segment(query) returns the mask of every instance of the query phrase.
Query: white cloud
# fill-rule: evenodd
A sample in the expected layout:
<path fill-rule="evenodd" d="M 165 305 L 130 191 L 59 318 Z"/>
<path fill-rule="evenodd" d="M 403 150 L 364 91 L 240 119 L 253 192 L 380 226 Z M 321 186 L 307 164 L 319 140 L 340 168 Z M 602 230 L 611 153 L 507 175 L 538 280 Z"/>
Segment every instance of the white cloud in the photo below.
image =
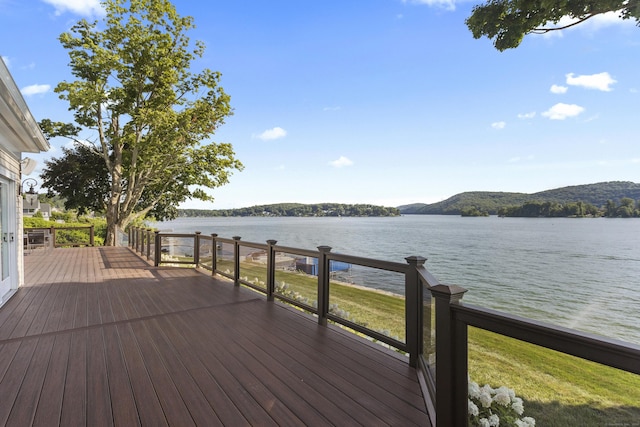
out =
<path fill-rule="evenodd" d="M 571 31 L 578 30 L 589 33 L 593 33 L 601 29 L 612 26 L 635 26 L 635 20 L 631 19 L 624 20 L 620 18 L 620 11 L 617 12 L 609 12 L 597 15 L 577 25 L 562 30 L 547 32 L 543 36 L 548 38 L 555 37 L 562 37 L 562 33 L 565 31 Z M 569 16 L 565 16 L 556 23 L 549 22 L 542 28 L 561 28 L 576 23 L 578 19 L 567 17 Z"/>
<path fill-rule="evenodd" d="M 333 107 L 325 107 L 324 106 L 323 111 L 337 111 L 341 110 L 341 108 L 340 106 L 337 106 Z"/>
<path fill-rule="evenodd" d="M 569 85 L 580 86 L 589 89 L 594 89 L 602 91 L 611 91 L 610 85 L 611 85 L 617 82 L 610 76 L 608 72 L 597 73 L 599 74 L 585 75 L 581 75 L 575 76 L 573 72 L 566 75 L 566 83 Z"/>
<path fill-rule="evenodd" d="M 558 103 L 553 106 L 547 111 L 542 113 L 543 116 L 548 118 L 552 120 L 563 120 L 569 117 L 574 117 L 580 114 L 586 110 L 583 107 L 573 104 Z"/>
<path fill-rule="evenodd" d="M 591 31 L 596 31 L 608 27 L 616 25 L 627 25 L 625 26 L 635 25 L 635 20 L 631 19 L 623 20 L 620 16 L 620 11 L 615 11 L 613 12 L 608 12 L 604 14 L 597 15 L 578 25 L 575 27 L 582 27 L 582 30 Z"/>
<path fill-rule="evenodd" d="M 96 148 L 95 143 L 94 145 L 91 141 L 84 139 L 73 139 L 68 141 L 64 144 L 64 148 L 70 149 L 74 149 L 76 146 L 80 145 L 85 147 L 90 148 L 95 150 Z"/>
<path fill-rule="evenodd" d="M 527 113 L 521 113 L 516 116 L 520 119 L 531 119 L 535 117 L 536 116 L 536 112 L 529 112 Z"/>
<path fill-rule="evenodd" d="M 55 13 L 57 16 L 61 15 L 67 11 L 78 15 L 90 17 L 97 16 L 103 16 L 105 12 L 100 3 L 100 0 L 42 0 L 55 8 Z"/>
<path fill-rule="evenodd" d="M 279 139 L 285 137 L 287 135 L 287 131 L 284 129 L 280 127 L 273 127 L 275 128 L 265 130 L 265 131 L 255 137 L 265 141 L 272 140 L 274 140 Z"/>
<path fill-rule="evenodd" d="M 329 162 L 329 166 L 330 165 L 337 168 L 353 165 L 353 161 L 344 156 L 340 156 L 337 160 L 331 161 Z"/>
<path fill-rule="evenodd" d="M 567 87 L 553 84 L 550 89 L 550 92 L 556 94 L 562 94 L 566 93 L 568 89 Z"/>
<path fill-rule="evenodd" d="M 495 122 L 491 124 L 491 127 L 494 129 L 500 130 L 505 128 L 506 126 L 506 122 L 502 121 L 498 121 L 500 122 Z"/>
<path fill-rule="evenodd" d="M 529 161 L 534 160 L 535 157 L 533 155 L 529 155 L 524 158 L 520 157 L 514 157 L 509 159 L 508 162 L 511 163 L 516 163 L 524 161 Z"/>
<path fill-rule="evenodd" d="M 451 11 L 455 10 L 455 6 L 456 2 L 455 0 L 403 0 L 403 3 L 423 4 L 425 5 L 438 7 L 446 9 Z"/>
<path fill-rule="evenodd" d="M 25 96 L 29 96 L 39 94 L 43 94 L 49 91 L 50 89 L 50 85 L 45 85 L 47 84 L 41 85 L 36 84 L 28 86 L 27 86 L 21 89 L 21 93 Z"/>

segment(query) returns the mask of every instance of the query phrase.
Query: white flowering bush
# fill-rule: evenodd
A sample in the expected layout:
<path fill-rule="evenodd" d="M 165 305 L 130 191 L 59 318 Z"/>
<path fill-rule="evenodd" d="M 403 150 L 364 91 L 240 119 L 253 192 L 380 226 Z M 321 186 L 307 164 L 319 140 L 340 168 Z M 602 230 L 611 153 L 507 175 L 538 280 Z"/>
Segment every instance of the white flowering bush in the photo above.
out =
<path fill-rule="evenodd" d="M 480 427 L 535 427 L 535 419 L 528 417 L 523 417 L 524 411 L 523 400 L 515 395 L 515 391 L 503 386 L 495 389 L 487 385 L 481 387 L 476 383 L 469 379 L 468 384 L 468 403 L 469 425 Z"/>

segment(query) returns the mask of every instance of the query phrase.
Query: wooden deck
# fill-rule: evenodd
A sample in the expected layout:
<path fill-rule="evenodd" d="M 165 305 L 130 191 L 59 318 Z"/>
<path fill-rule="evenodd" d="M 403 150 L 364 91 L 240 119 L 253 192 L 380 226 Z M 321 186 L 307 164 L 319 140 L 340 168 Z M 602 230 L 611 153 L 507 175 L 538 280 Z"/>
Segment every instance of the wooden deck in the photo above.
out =
<path fill-rule="evenodd" d="M 430 425 L 415 372 L 402 358 L 333 327 L 320 327 L 312 317 L 275 303 L 269 303 L 262 295 L 191 269 L 153 268 L 127 248 L 100 247 L 34 251 L 25 257 L 26 284 L 0 310 L 0 425 L 18 426 L 41 425 L 88 426 L 113 425 L 235 426 L 248 425 Z"/>

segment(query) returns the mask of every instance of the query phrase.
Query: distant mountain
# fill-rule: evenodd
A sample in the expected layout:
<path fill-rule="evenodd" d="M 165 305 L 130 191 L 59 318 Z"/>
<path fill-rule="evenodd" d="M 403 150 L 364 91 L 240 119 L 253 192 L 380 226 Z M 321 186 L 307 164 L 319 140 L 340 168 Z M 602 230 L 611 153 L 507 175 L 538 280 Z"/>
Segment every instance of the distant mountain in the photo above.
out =
<path fill-rule="evenodd" d="M 566 203 L 582 201 L 600 207 L 605 206 L 608 199 L 617 203 L 623 198 L 627 197 L 636 200 L 640 200 L 640 184 L 626 181 L 614 181 L 591 184 L 564 187 L 530 194 L 524 193 L 496 192 L 466 192 L 457 194 L 443 201 L 431 204 L 423 204 L 417 203 L 397 207 L 402 214 L 450 214 L 459 215 L 465 209 L 475 208 L 495 215 L 501 207 L 517 206 L 529 201 L 552 202 Z"/>

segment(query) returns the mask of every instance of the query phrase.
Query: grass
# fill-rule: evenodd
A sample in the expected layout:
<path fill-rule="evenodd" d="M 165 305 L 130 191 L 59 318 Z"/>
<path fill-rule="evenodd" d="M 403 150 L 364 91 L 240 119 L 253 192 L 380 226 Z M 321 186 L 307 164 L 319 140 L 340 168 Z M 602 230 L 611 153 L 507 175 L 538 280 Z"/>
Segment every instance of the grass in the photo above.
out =
<path fill-rule="evenodd" d="M 640 426 L 640 376 L 584 360 L 476 328 L 469 328 L 469 372 L 472 379 L 481 385 L 490 384 L 493 388 L 504 385 L 515 390 L 525 403 L 525 415 L 536 418 L 537 426 L 559 427 L 574 426 Z M 330 303 L 338 306 L 340 310 L 347 313 L 350 320 L 404 341 L 404 298 L 334 282 L 330 284 Z M 312 303 L 317 300 L 317 277 L 293 272 L 278 270 L 276 274 L 276 282 L 288 284 L 290 291 L 295 292 Z M 242 277 L 250 281 L 266 281 L 266 266 L 242 262 L 240 272 Z M 232 271 L 234 264 L 225 262 L 224 267 Z"/>
<path fill-rule="evenodd" d="M 351 321 L 383 333 L 400 341 L 405 342 L 405 331 L 404 298 L 367 290 L 333 281 L 330 282 L 330 305 L 334 306 L 334 312 Z M 317 300 L 317 291 L 318 281 L 317 277 L 297 272 L 276 270 L 276 283 L 286 284 L 290 292 L 296 293 L 302 298 L 307 299 L 309 305 L 313 305 Z M 241 263 L 240 270 L 240 276 L 248 281 L 255 283 L 256 278 L 260 281 L 266 281 L 266 266 L 252 263 Z M 218 265 L 219 270 L 223 271 L 228 268 L 230 272 L 234 268 L 225 264 L 224 268 Z"/>
<path fill-rule="evenodd" d="M 475 328 L 469 328 L 469 370 L 471 378 L 479 384 L 489 384 L 494 387 L 504 385 L 515 390 L 517 395 L 525 400 L 525 415 L 535 417 L 538 426 L 562 427 L 569 426 L 627 426 L 640 425 L 640 376 L 510 338 Z"/>

